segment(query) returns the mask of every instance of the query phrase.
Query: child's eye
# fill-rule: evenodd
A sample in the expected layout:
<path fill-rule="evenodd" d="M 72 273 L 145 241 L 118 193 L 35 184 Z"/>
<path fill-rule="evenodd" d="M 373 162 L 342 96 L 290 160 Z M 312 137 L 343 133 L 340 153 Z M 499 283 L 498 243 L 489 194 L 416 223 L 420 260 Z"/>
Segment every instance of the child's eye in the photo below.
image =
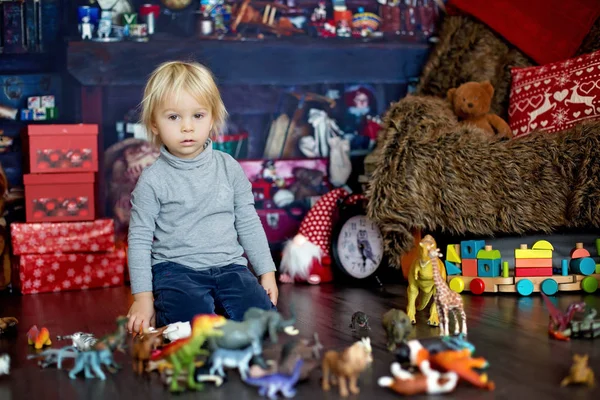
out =
<path fill-rule="evenodd" d="M 204 114 L 200 114 L 199 112 L 199 114 L 195 114 L 195 118 L 199 119 L 204 118 Z"/>
<path fill-rule="evenodd" d="M 168 118 L 170 120 L 174 121 L 179 117 L 176 115 L 169 115 Z"/>

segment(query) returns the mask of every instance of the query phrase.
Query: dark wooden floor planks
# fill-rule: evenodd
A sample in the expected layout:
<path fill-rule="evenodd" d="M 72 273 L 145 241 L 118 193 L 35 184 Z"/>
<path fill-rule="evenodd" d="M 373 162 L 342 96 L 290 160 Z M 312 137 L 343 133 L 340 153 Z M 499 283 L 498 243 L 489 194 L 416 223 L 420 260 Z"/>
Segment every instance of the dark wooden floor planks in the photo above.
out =
<path fill-rule="evenodd" d="M 171 396 L 155 377 L 149 380 L 133 375 L 128 355 L 118 354 L 116 360 L 125 366 L 117 375 L 108 374 L 107 381 L 78 379 L 70 380 L 66 370 L 40 369 L 34 360 L 25 359 L 34 350 L 27 345 L 25 334 L 31 325 L 46 326 L 50 331 L 55 347 L 59 346 L 55 336 L 79 331 L 88 331 L 100 336 L 114 329 L 114 320 L 117 315 L 126 313 L 131 299 L 128 287 L 108 289 L 22 296 L 0 296 L 0 316 L 16 316 L 20 321 L 16 338 L 10 336 L 0 339 L 0 354 L 7 352 L 12 358 L 10 376 L 0 376 L 0 399 L 67 399 L 74 398 L 97 399 L 137 398 L 152 399 L 167 398 Z M 472 296 L 466 293 L 463 297 L 468 317 L 469 339 L 476 347 L 476 354 L 490 360 L 489 376 L 497 385 L 496 392 L 485 392 L 461 383 L 455 392 L 443 398 L 468 399 L 562 398 L 579 399 L 597 398 L 600 390 L 577 387 L 560 388 L 559 383 L 568 372 L 573 353 L 589 353 L 591 367 L 600 375 L 600 340 L 574 340 L 570 342 L 559 342 L 547 338 L 548 314 L 540 296 L 522 297 L 515 295 L 489 296 Z M 385 350 L 385 340 L 380 316 L 391 307 L 406 309 L 406 286 L 390 285 L 383 291 L 327 284 L 319 286 L 285 285 L 280 287 L 280 310 L 287 318 L 290 314 L 289 305 L 294 304 L 298 321 L 296 325 L 303 337 L 311 337 L 316 330 L 325 349 L 341 349 L 355 341 L 348 327 L 352 313 L 359 310 L 366 312 L 370 318 L 375 363 L 363 374 L 359 383 L 362 394 L 348 398 L 393 399 L 397 395 L 377 386 L 377 378 L 388 373 L 393 356 Z M 241 400 L 258 398 L 257 388 L 244 385 L 240 380 L 237 371 L 229 371 L 229 381 L 218 389 L 207 384 L 201 395 L 202 399 L 232 399 Z M 317 369 L 310 381 L 298 386 L 296 399 L 339 399 L 337 392 L 323 393 L 320 388 L 320 373 Z M 573 301 L 583 299 L 592 306 L 600 307 L 598 295 L 569 294 L 557 296 L 554 300 L 563 311 Z M 418 314 L 418 323 L 413 337 L 437 336 L 437 329 L 426 326 L 428 310 Z M 186 393 L 177 398 L 197 398 L 198 394 Z M 279 340 L 286 341 L 283 334 Z"/>

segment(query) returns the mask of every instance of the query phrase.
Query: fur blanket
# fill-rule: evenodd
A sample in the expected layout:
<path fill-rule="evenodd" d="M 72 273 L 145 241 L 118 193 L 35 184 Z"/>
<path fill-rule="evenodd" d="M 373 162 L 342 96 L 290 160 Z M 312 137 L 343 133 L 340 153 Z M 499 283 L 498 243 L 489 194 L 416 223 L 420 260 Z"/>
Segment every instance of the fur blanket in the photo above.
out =
<path fill-rule="evenodd" d="M 600 227 L 600 122 L 579 125 L 571 130 L 554 134 L 539 132 L 514 140 L 490 140 L 478 128 L 458 127 L 456 119 L 447 102 L 438 98 L 426 96 L 409 96 L 391 106 L 385 117 L 378 143 L 381 158 L 373 172 L 368 190 L 368 216 L 379 224 L 383 232 L 386 249 L 393 265 L 398 267 L 401 255 L 410 250 L 413 244 L 411 229 L 436 230 L 453 234 L 468 234 L 492 236 L 496 233 L 517 234 L 532 232 L 550 232 L 559 228 Z"/>

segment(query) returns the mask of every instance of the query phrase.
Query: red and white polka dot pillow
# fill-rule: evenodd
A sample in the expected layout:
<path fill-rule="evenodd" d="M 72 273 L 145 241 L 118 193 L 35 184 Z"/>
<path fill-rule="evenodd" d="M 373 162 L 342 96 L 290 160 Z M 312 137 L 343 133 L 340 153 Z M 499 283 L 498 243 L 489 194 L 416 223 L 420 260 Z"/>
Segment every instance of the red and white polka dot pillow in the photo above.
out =
<path fill-rule="evenodd" d="M 536 130 L 543 130 L 549 132 L 561 131 L 588 120 L 600 119 L 600 51 L 563 61 L 536 67 L 516 68 L 511 69 L 512 81 L 509 109 L 509 124 L 515 137 L 524 136 Z"/>

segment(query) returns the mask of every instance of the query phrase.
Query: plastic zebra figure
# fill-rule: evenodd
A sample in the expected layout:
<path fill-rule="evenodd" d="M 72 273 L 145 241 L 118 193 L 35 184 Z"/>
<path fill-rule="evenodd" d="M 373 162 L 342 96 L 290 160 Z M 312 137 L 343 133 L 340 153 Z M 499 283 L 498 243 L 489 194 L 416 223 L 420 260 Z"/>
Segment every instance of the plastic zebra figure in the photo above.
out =
<path fill-rule="evenodd" d="M 70 335 L 61 336 L 57 336 L 57 340 L 67 340 L 72 339 L 72 344 L 77 350 L 84 351 L 89 350 L 99 341 L 93 334 L 81 332 L 76 332 Z"/>

